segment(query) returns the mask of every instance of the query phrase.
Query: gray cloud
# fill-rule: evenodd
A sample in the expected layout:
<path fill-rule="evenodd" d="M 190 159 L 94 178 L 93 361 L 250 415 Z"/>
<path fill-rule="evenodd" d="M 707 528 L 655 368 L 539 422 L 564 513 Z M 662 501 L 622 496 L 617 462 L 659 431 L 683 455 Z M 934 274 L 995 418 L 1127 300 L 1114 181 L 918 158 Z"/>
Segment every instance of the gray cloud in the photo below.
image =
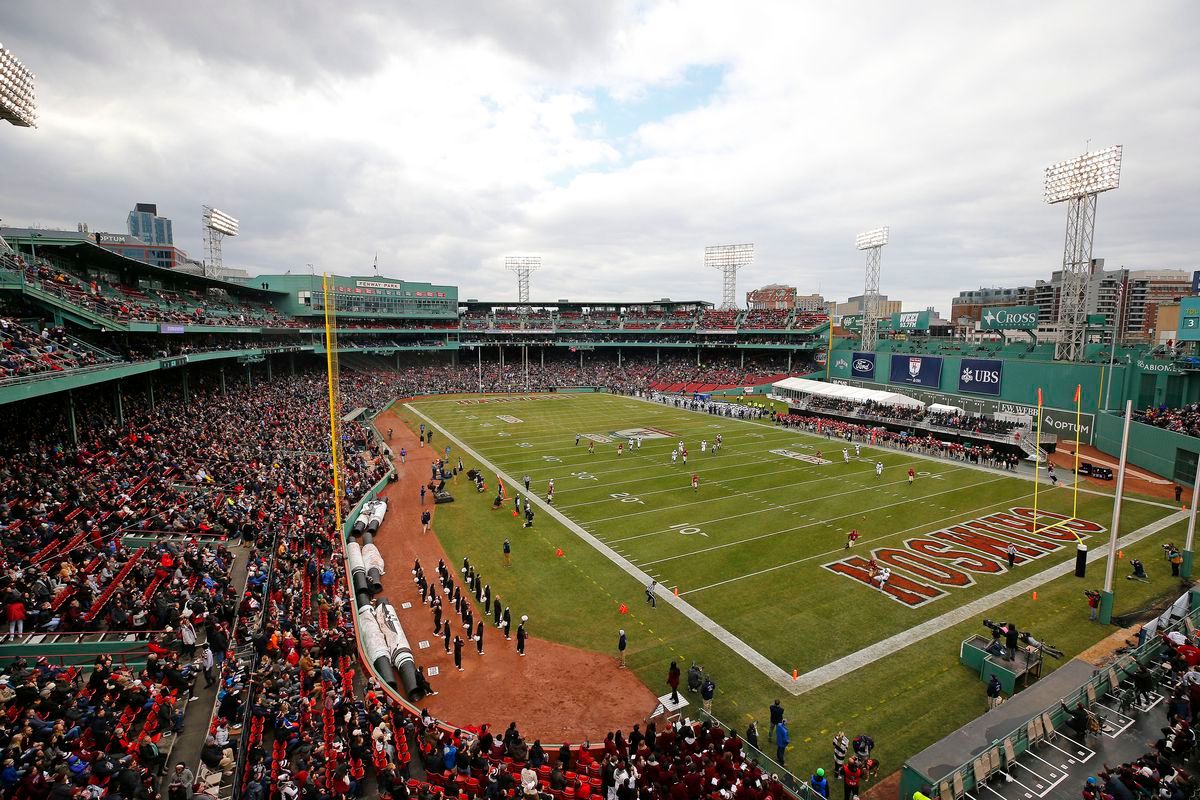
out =
<path fill-rule="evenodd" d="M 82 13 L 25 1 L 0 5 L 0 38 L 39 73 L 40 129 L 0 129 L 0 170 L 6 186 L 0 213 L 7 222 L 122 229 L 126 211 L 137 201 L 155 202 L 175 220 L 180 245 L 200 256 L 199 206 L 211 202 L 242 218 L 244 235 L 227 247 L 226 261 L 264 271 L 300 269 L 309 262 L 340 272 L 365 272 L 378 250 L 382 268 L 401 277 L 457 283 L 466 297 L 505 298 L 516 292 L 500 261 L 506 252 L 541 252 L 546 267 L 533 280 L 537 298 L 718 298 L 719 277 L 701 268 L 704 244 L 750 240 L 759 244 L 759 261 L 738 278 L 741 290 L 780 279 L 839 298 L 862 291 L 862 260 L 851 244 L 856 231 L 889 223 L 893 238 L 884 255 L 883 291 L 913 307 L 947 307 L 960 288 L 1046 279 L 1061 259 L 1064 211 L 1041 203 L 1041 168 L 1092 145 L 1126 144 L 1123 186 L 1101 198 L 1095 253 L 1113 265 L 1192 268 L 1195 264 L 1200 168 L 1189 147 L 1200 124 L 1200 76 L 1189 41 L 1200 15 L 1194 3 L 1166 2 L 1127 15 L 1117 3 L 1020 4 L 1007 10 L 939 2 L 917 12 L 882 2 L 866 10 L 782 3 L 749 9 L 722 3 L 591 4 L 528 1 L 517 3 L 358 4 L 284 3 L 267 13 L 253 4 L 96 3 Z M 724 66 L 719 92 L 664 120 L 651 113 L 629 141 L 613 142 L 573 121 L 597 89 L 646 94 L 698 63 Z"/>

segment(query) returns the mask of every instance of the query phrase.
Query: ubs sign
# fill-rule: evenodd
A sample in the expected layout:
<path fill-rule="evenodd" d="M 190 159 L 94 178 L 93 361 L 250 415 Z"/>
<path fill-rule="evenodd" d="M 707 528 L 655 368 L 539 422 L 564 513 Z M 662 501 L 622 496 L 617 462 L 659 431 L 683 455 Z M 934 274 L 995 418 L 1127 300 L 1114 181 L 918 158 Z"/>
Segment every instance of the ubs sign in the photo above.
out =
<path fill-rule="evenodd" d="M 960 392 L 995 396 L 999 396 L 1001 388 L 1003 362 L 999 360 L 963 358 L 960 365 L 958 387 Z"/>

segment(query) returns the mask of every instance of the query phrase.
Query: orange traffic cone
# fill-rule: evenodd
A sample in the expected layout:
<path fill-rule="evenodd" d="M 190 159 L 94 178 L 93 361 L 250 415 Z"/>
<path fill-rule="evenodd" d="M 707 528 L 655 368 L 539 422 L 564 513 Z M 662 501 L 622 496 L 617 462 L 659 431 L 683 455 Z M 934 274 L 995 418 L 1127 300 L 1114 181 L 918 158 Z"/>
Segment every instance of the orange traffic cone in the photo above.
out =
<path fill-rule="evenodd" d="M 564 556 L 564 553 L 561 547 L 560 547 L 556 549 L 556 556 L 560 558 Z"/>
<path fill-rule="evenodd" d="M 1032 600 L 1035 601 L 1037 600 L 1037 592 L 1035 591 L 1033 591 L 1032 596 Z"/>
<path fill-rule="evenodd" d="M 621 603 L 619 609 L 619 614 L 628 614 L 628 608 L 625 603 Z"/>
<path fill-rule="evenodd" d="M 677 598 L 679 595 L 679 588 L 676 586 L 674 589 L 674 594 Z"/>
<path fill-rule="evenodd" d="M 519 516 L 518 515 L 518 512 L 514 509 L 513 513 L 512 511 L 512 516 L 515 517 Z"/>
<path fill-rule="evenodd" d="M 1117 556 L 1119 560 L 1124 558 L 1123 550 L 1119 550 Z"/>
<path fill-rule="evenodd" d="M 798 680 L 798 670 L 794 668 L 792 676 L 793 680 Z"/>

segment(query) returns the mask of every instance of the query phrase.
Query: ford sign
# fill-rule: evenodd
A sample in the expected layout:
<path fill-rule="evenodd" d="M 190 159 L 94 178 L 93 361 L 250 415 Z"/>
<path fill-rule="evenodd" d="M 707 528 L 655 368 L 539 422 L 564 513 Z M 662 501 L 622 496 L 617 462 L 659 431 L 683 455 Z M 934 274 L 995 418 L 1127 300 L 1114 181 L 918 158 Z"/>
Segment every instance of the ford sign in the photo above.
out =
<path fill-rule="evenodd" d="M 851 377 L 856 379 L 870 381 L 874 381 L 875 377 L 875 354 L 871 352 L 855 352 L 852 354 Z"/>

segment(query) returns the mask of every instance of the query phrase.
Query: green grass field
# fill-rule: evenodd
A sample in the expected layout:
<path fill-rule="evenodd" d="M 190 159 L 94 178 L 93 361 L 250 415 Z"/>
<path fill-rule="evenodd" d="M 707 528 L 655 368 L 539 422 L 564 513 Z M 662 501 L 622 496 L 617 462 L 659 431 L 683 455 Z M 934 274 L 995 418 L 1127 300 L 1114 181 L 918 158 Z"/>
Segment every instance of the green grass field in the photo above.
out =
<path fill-rule="evenodd" d="M 504 402 L 433 398 L 410 406 L 442 432 L 433 442 L 471 466 L 479 463 L 446 439 L 447 432 L 518 482 L 528 474 L 533 493 L 544 500 L 549 479 L 555 480 L 554 509 L 661 583 L 784 675 L 810 672 L 1074 557 L 1073 542 L 1010 570 L 970 575 L 969 585 L 938 590 L 938 598 L 914 607 L 823 566 L 852 555 L 860 556 L 979 517 L 1033 504 L 1033 483 L 1026 479 L 892 450 L 862 447 L 862 458 L 845 462 L 836 440 L 609 395 L 552 395 Z M 982 629 L 978 618 L 946 625 L 915 645 L 879 655 L 799 696 L 682 610 L 661 601 L 651 610 L 637 579 L 540 508 L 533 529 L 522 529 L 508 502 L 502 511 L 490 510 L 495 476 L 489 474 L 487 495 L 476 495 L 461 478 L 454 505 L 439 507 L 435 529 L 452 557 L 499 563 L 502 538 L 512 539 L 516 566 L 491 580 L 501 596 L 530 615 L 533 634 L 611 653 L 621 626 L 630 634 L 630 664 L 656 694 L 663 694 L 668 662 L 700 662 L 719 684 L 715 715 L 742 729 L 752 717 L 762 723 L 771 700 L 779 696 L 788 712 L 795 744 L 787 765 L 799 774 L 827 762 L 828 739 L 836 729 L 873 733 L 887 773 L 911 754 L 983 711 L 983 684 L 957 661 L 959 640 Z M 1094 563 L 1086 580 L 1063 576 L 1039 586 L 1037 602 L 1024 593 L 989 610 L 988 615 L 1013 620 L 1072 655 L 1112 632 L 1089 622 L 1081 590 L 1101 584 L 1103 564 Z M 1178 589 L 1161 560 L 1160 542 L 1183 537 L 1180 523 L 1129 547 L 1127 557 L 1141 557 L 1151 568 L 1152 583 L 1119 582 L 1116 611 L 1129 611 Z M 1094 548 L 1106 542 L 1113 501 L 1107 495 L 1079 492 L 1076 516 L 1104 527 L 1086 540 Z M 1124 536 L 1173 512 L 1169 505 L 1127 498 L 1120 533 Z M 1037 508 L 1072 517 L 1074 499 L 1070 488 L 1040 488 Z M 616 431 L 657 430 L 671 435 L 643 439 L 642 447 L 618 456 Z M 669 453 L 681 439 L 688 446 L 689 464 L 672 463 Z M 701 452 L 701 439 L 711 443 L 719 432 L 725 441 L 719 453 Z M 863 534 L 852 554 L 843 549 L 850 527 Z M 772 450 L 813 457 L 820 451 L 830 464 L 813 464 Z M 589 454 L 587 437 L 575 444 L 576 433 L 603 438 Z M 413 428 L 424 419 L 400 407 Z M 918 473 L 911 487 L 905 477 L 910 466 Z M 690 488 L 691 474 L 699 475 L 699 490 Z M 885 464 L 882 476 L 875 475 L 874 461 Z"/>

